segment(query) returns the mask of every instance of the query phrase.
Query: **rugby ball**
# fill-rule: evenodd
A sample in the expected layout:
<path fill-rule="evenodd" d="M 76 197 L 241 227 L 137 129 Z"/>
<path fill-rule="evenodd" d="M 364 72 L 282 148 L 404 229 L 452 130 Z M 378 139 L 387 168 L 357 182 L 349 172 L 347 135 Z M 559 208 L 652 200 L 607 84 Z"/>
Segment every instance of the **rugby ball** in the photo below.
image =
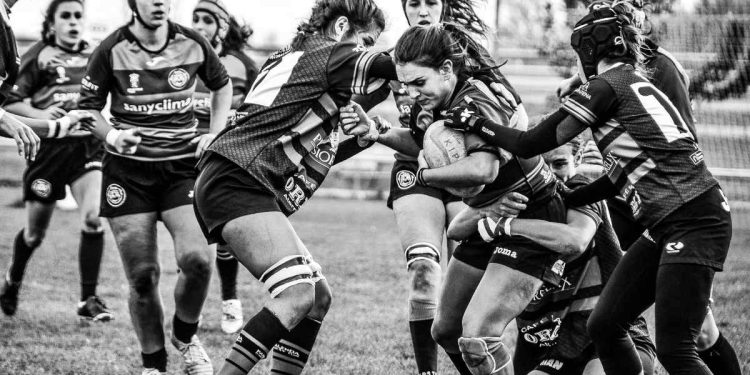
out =
<path fill-rule="evenodd" d="M 425 160 L 430 168 L 439 168 L 453 163 L 465 157 L 466 157 L 467 143 L 464 133 L 444 126 L 443 121 L 439 120 L 429 125 L 424 135 L 423 142 L 423 153 Z M 474 197 L 484 189 L 484 184 L 472 187 L 449 187 L 443 188 L 448 192 L 462 198 L 467 198 Z"/>

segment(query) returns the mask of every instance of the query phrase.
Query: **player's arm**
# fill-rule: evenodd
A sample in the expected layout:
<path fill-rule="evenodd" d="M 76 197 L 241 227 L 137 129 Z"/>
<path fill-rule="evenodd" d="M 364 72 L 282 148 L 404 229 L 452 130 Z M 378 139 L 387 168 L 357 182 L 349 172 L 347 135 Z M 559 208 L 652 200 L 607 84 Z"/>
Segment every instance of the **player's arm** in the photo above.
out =
<path fill-rule="evenodd" d="M 417 174 L 417 182 L 426 186 L 442 188 L 449 187 L 472 187 L 491 183 L 497 178 L 501 164 L 499 153 L 495 150 L 491 150 L 487 148 L 477 148 L 475 152 L 468 151 L 466 156 L 450 164 L 437 168 L 429 168 L 421 152 L 418 159 L 420 168 Z M 469 141 L 469 136 L 467 136 L 467 144 Z"/>
<path fill-rule="evenodd" d="M 611 198 L 619 194 L 619 190 L 617 188 L 611 181 L 607 175 L 603 175 L 591 183 L 573 190 L 563 190 L 562 192 L 564 200 L 567 206 L 572 207 L 580 207 Z"/>
<path fill-rule="evenodd" d="M 471 207 L 467 207 L 460 212 L 450 223 L 446 233 L 449 239 L 456 240 L 463 240 L 468 238 L 477 232 L 477 222 L 482 219 L 489 216 L 500 217 L 517 217 L 520 212 L 526 209 L 526 202 L 528 202 L 528 198 L 521 194 L 516 192 L 509 192 L 500 197 L 498 200 L 490 205 L 479 208 Z"/>
<path fill-rule="evenodd" d="M 537 243 L 553 251 L 566 255 L 578 255 L 584 252 L 592 240 L 599 224 L 590 216 L 577 210 L 567 210 L 567 223 L 556 223 L 542 220 L 532 219 L 504 219 L 510 220 L 509 227 L 510 231 L 506 235 L 516 235 L 524 237 Z"/>
<path fill-rule="evenodd" d="M 351 102 L 350 104 L 340 109 L 340 123 L 345 133 L 350 135 L 357 136 L 362 142 L 376 142 L 380 143 L 406 155 L 417 156 L 421 149 L 408 128 L 397 128 L 391 127 L 384 119 L 377 117 L 373 118 L 367 115 L 362 107 L 355 102 Z"/>

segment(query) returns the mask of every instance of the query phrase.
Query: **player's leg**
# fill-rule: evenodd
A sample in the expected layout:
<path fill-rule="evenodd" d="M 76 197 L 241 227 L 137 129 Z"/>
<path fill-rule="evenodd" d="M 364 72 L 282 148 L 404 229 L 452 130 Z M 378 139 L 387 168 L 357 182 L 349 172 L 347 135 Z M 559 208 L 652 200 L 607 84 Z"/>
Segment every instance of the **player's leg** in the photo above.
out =
<path fill-rule="evenodd" d="M 156 368 L 162 372 L 166 371 L 167 354 L 164 346 L 163 315 L 163 308 L 159 290 L 160 266 L 158 258 L 158 250 L 156 236 L 156 226 L 157 216 L 156 212 L 150 212 L 110 217 L 108 220 L 114 236 L 129 285 L 128 305 L 133 326 L 141 347 L 144 368 Z"/>
<path fill-rule="evenodd" d="M 464 313 L 474 292 L 482 277 L 487 262 L 485 258 L 484 264 L 478 267 L 466 263 L 458 253 L 450 260 L 438 303 L 437 312 L 432 327 L 432 337 L 446 352 L 460 374 L 465 375 L 471 374 L 462 357 L 458 345 L 458 341 L 462 333 L 462 321 Z"/>
<path fill-rule="evenodd" d="M 656 276 L 659 258 L 659 251 L 654 242 L 645 237 L 640 237 L 628 250 L 618 264 L 610 277 L 601 294 L 598 302 L 588 321 L 588 332 L 594 343 L 603 365 L 608 374 L 639 374 L 642 370 L 641 361 L 632 339 L 628 333 L 631 323 L 635 321 L 641 313 L 653 303 L 655 290 Z"/>
<path fill-rule="evenodd" d="M 80 209 L 82 226 L 79 247 L 79 269 L 81 280 L 81 295 L 78 310 L 78 316 L 96 321 L 107 321 L 112 319 L 112 314 L 96 293 L 104 246 L 104 233 L 99 215 L 102 178 L 101 170 L 92 170 L 85 173 L 76 179 L 70 184 L 72 193 Z"/>
<path fill-rule="evenodd" d="M 701 328 L 701 332 L 698 337 L 697 344 L 698 355 L 706 364 L 714 374 L 740 375 L 741 371 L 740 364 L 736 353 L 733 347 L 722 334 L 716 324 L 713 313 L 709 306 L 706 317 Z"/>
<path fill-rule="evenodd" d="M 393 209 L 402 246 L 406 259 L 409 282 L 408 313 L 410 332 L 419 374 L 434 374 L 437 370 L 437 345 L 432 338 L 430 331 L 435 315 L 442 270 L 439 263 L 443 240 L 446 216 L 443 202 L 435 197 L 423 194 L 408 194 L 393 201 Z"/>
<path fill-rule="evenodd" d="M 234 255 L 253 275 L 264 283 L 271 296 L 266 302 L 263 309 L 249 320 L 241 332 L 219 373 L 223 375 L 246 374 L 284 337 L 307 317 L 315 304 L 315 290 L 313 286 L 312 271 L 307 262 L 306 252 L 298 246 L 298 239 L 287 218 L 279 211 L 256 213 L 239 217 L 229 221 L 222 227 L 221 236 L 229 245 Z M 196 194 L 199 211 L 201 206 L 201 193 Z"/>
<path fill-rule="evenodd" d="M 446 220 L 444 224 L 447 229 L 452 220 L 462 211 L 468 206 L 460 200 L 462 199 L 455 196 L 449 195 L 448 199 L 444 199 L 445 204 Z M 449 262 L 455 250 L 459 246 L 459 241 L 447 240 L 447 261 Z"/>
<path fill-rule="evenodd" d="M 221 329 L 226 333 L 234 333 L 240 330 L 244 322 L 241 302 L 237 296 L 237 279 L 239 263 L 231 254 L 227 247 L 219 244 L 216 248 L 216 263 L 217 273 L 219 277 L 222 303 Z"/>

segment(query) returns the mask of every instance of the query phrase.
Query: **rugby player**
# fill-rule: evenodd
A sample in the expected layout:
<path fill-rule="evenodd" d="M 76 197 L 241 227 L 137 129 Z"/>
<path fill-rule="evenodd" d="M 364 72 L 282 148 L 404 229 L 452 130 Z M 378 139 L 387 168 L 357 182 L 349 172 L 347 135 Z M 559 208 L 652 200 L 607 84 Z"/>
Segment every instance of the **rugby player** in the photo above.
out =
<path fill-rule="evenodd" d="M 242 103 L 249 91 L 258 71 L 254 63 L 243 51 L 248 39 L 252 34 L 252 30 L 247 26 L 241 26 L 234 17 L 229 14 L 227 6 L 220 0 L 200 0 L 193 11 L 192 27 L 209 41 L 225 67 L 231 79 L 233 91 L 231 110 L 236 110 Z M 233 333 L 239 331 L 244 323 L 241 302 L 237 297 L 236 287 L 238 267 L 238 261 L 221 245 L 217 250 L 216 264 L 221 286 L 222 307 L 221 328 L 225 333 Z M 205 133 L 209 132 L 210 118 L 210 91 L 200 79 L 196 88 L 194 103 L 199 132 Z"/>
<path fill-rule="evenodd" d="M 163 312 L 158 286 L 160 269 L 156 233 L 157 220 L 162 220 L 172 237 L 179 273 L 174 293 L 175 303 L 171 342 L 183 356 L 186 374 L 214 374 L 211 362 L 196 335 L 199 317 L 208 289 L 214 253 L 200 235 L 200 228 L 191 207 L 195 177 L 195 161 L 219 131 L 225 126 L 232 98 L 232 87 L 225 69 L 209 42 L 198 33 L 169 21 L 170 0 L 130 0 L 129 5 L 133 12 L 132 22 L 111 33 L 93 53 L 82 86 L 79 108 L 91 110 L 98 119 L 93 133 L 106 142 L 103 172 L 102 217 L 108 217 L 130 286 L 129 305 L 135 331 L 141 346 L 144 374 L 158 374 L 166 371 L 167 355 L 164 345 Z M 201 79 L 211 91 L 211 116 L 209 133 L 200 134 L 197 130 L 192 103 L 196 78 Z M 107 122 L 100 113 L 111 94 L 112 123 Z"/>
<path fill-rule="evenodd" d="M 70 185 L 74 196 L 81 205 L 81 236 L 79 248 L 79 268 L 81 279 L 81 294 L 77 312 L 80 317 L 96 321 L 107 321 L 113 318 L 105 303 L 95 294 L 104 245 L 104 234 L 99 217 L 99 200 L 101 185 L 101 160 L 104 152 L 101 141 L 87 131 L 76 131 L 43 140 L 36 159 L 29 163 L 23 177 L 24 195 L 27 217 L 26 227 L 19 232 L 14 241 L 12 261 L 5 281 L 6 285 L 0 297 L 0 306 L 7 315 L 14 315 L 17 305 L 19 287 L 23 278 L 25 268 L 34 250 L 42 243 L 57 201 L 65 197 L 66 185 Z M 10 94 L 6 107 L 9 112 L 32 118 L 58 120 L 77 107 L 80 85 L 92 50 L 82 38 L 84 10 L 82 0 L 53 0 L 47 8 L 42 27 L 42 40 L 30 48 L 23 58 L 16 84 Z"/>
<path fill-rule="evenodd" d="M 689 94 L 689 76 L 681 64 L 667 51 L 646 34 L 642 48 L 642 52 L 645 58 L 644 64 L 649 71 L 650 75 L 649 79 L 654 86 L 666 95 L 680 114 L 693 135 L 697 137 Z M 737 375 L 741 373 L 739 361 L 733 347 L 721 333 L 715 321 L 710 305 L 707 310 L 707 314 L 698 336 L 697 347 L 699 356 L 714 373 Z M 635 221 L 629 208 L 622 197 L 617 196 L 607 200 L 613 225 L 622 248 L 626 249 L 642 235 L 644 228 Z M 637 26 L 644 32 L 650 29 L 647 25 L 648 19 L 642 0 L 630 0 L 635 8 L 634 17 Z M 566 97 L 582 84 L 578 74 L 560 82 L 557 93 L 560 98 Z"/>
<path fill-rule="evenodd" d="M 513 361 L 514 374 L 555 375 L 604 374 L 586 329 L 586 322 L 598 299 L 599 294 L 622 254 L 611 224 L 606 203 L 602 201 L 585 206 L 567 209 L 567 223 L 554 223 L 531 219 L 503 217 L 497 214 L 517 207 L 498 207 L 502 201 L 486 208 L 466 210 L 451 223 L 448 233 L 452 238 L 463 239 L 479 231 L 487 242 L 502 236 L 523 236 L 565 256 L 567 263 L 563 276 L 563 283 L 558 287 L 546 286 L 537 291 L 531 302 L 517 319 L 519 330 Z M 582 137 L 578 136 L 566 144 L 544 155 L 545 161 L 557 178 L 571 188 L 585 184 L 590 180 L 577 173 L 583 157 Z M 634 341 L 644 368 L 644 374 L 653 374 L 655 350 L 648 333 L 645 320 L 641 317 L 630 327 L 629 334 Z"/>
<path fill-rule="evenodd" d="M 490 120 L 475 116 L 469 108 L 455 108 L 450 117 L 451 126 L 477 134 L 490 143 L 525 156 L 540 154 L 568 141 L 587 128 L 591 128 L 598 147 L 604 156 L 605 176 L 566 195 L 569 205 L 576 206 L 620 195 L 624 197 L 636 221 L 648 230 L 652 242 L 642 236 L 630 247 L 610 278 L 588 323 L 588 329 L 607 374 L 636 374 L 642 371 L 640 361 L 627 332 L 627 324 L 655 302 L 657 358 L 669 373 L 712 374 L 697 353 L 695 342 L 706 314 L 714 273 L 722 270 L 731 239 L 731 217 L 726 199 L 717 182 L 709 172 L 695 137 L 674 105 L 638 71 L 644 58 L 641 51 L 643 39 L 633 15 L 634 8 L 629 2 L 619 1 L 611 5 L 596 5 L 577 23 L 570 41 L 579 58 L 579 73 L 584 84 L 574 91 L 560 109 L 527 132 L 507 128 Z"/>
<path fill-rule="evenodd" d="M 272 350 L 272 373 L 301 374 L 331 301 L 330 289 L 320 270 L 287 219 L 317 190 L 335 159 L 339 144 L 338 113 L 354 94 L 366 95 L 386 86 L 386 80 L 396 79 L 393 62 L 387 55 L 367 52 L 367 48 L 374 44 L 386 24 L 383 13 L 372 0 L 317 0 L 313 8 L 310 18 L 301 24 L 291 45 L 273 54 L 261 69 L 250 93 L 239 110 L 235 125 L 229 127 L 218 136 L 199 163 L 200 173 L 196 183 L 195 208 L 209 243 L 229 244 L 230 253 L 264 284 L 270 295 L 263 308 L 248 321 L 232 347 L 219 374 L 246 374 Z"/>

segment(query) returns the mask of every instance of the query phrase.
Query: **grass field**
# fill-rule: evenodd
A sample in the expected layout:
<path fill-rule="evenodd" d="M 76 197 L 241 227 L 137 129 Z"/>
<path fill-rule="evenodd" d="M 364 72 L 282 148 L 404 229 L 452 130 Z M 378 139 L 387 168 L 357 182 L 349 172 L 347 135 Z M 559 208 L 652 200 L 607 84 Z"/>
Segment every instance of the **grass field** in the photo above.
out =
<path fill-rule="evenodd" d="M 314 199 L 292 220 L 301 237 L 322 265 L 334 292 L 334 303 L 322 330 L 306 374 L 414 374 L 415 370 L 406 320 L 406 278 L 391 212 L 380 201 L 346 201 Z M 108 324 L 83 325 L 77 320 L 74 307 L 79 293 L 77 255 L 78 213 L 57 211 L 47 238 L 30 263 L 22 290 L 19 310 L 14 318 L 0 316 L 0 374 L 140 374 L 139 350 L 126 307 L 127 288 L 118 254 L 108 233 L 99 291 L 116 314 L 116 320 Z M 735 227 L 735 237 L 725 272 L 718 275 L 715 283 L 716 315 L 723 332 L 735 346 L 744 364 L 744 370 L 750 373 L 750 282 L 750 229 Z M 219 365 L 233 338 L 219 330 L 220 308 L 218 282 L 215 275 L 204 311 L 204 322 L 199 334 L 215 364 Z M 0 193 L 0 269 L 5 270 L 10 259 L 12 238 L 23 224 L 24 211 L 7 206 L 19 197 L 19 189 L 2 187 Z M 162 267 L 161 289 L 167 317 L 173 313 L 172 289 L 177 271 L 167 232 L 161 228 L 159 241 Z M 245 272 L 240 273 L 239 291 L 247 318 L 259 309 L 262 298 L 261 285 Z M 178 353 L 169 345 L 170 373 L 180 373 Z M 441 355 L 441 374 L 453 374 L 447 358 Z M 266 362 L 252 374 L 267 373 Z"/>

